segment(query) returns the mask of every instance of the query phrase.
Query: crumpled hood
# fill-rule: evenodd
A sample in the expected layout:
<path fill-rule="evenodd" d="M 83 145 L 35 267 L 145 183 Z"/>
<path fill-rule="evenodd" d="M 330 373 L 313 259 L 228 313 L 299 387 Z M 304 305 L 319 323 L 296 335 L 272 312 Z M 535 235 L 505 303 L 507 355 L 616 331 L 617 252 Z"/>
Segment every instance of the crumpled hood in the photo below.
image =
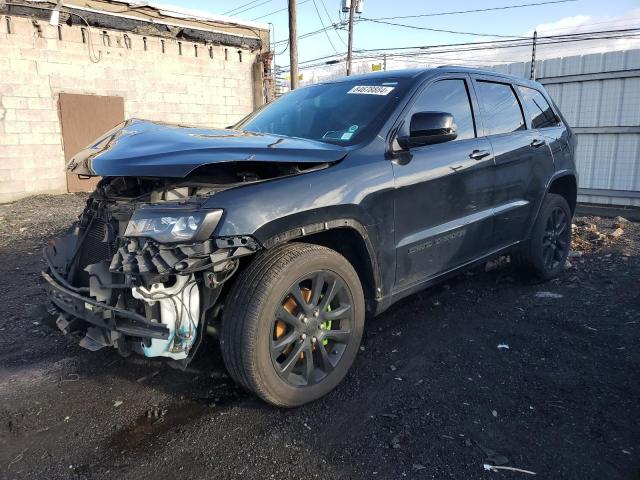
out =
<path fill-rule="evenodd" d="M 104 176 L 138 176 L 183 178 L 200 166 L 219 163 L 236 161 L 312 163 L 334 162 L 342 159 L 348 151 L 343 147 L 310 140 L 223 129 L 208 129 L 188 127 L 158 122 L 130 119 L 119 125 L 101 137 L 94 143 L 74 156 L 67 166 L 68 171 L 81 175 Z"/>

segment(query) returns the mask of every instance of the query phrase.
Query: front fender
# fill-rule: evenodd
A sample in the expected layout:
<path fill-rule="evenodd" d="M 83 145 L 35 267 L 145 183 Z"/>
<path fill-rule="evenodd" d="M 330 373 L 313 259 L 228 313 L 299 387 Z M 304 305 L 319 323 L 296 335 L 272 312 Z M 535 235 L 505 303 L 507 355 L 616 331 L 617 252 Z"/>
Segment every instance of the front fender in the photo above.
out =
<path fill-rule="evenodd" d="M 275 233 L 297 227 L 342 218 L 351 218 L 368 227 L 373 225 L 385 223 L 392 229 L 392 208 L 393 174 L 390 163 L 384 160 L 375 161 L 361 156 L 346 159 L 339 163 L 324 169 L 289 177 L 275 179 L 226 190 L 214 194 L 206 201 L 204 208 L 220 208 L 224 210 L 223 218 L 214 235 L 221 236 L 255 235 L 259 232 L 263 240 Z"/>
<path fill-rule="evenodd" d="M 223 218 L 213 235 L 220 237 L 228 237 L 250 235 L 267 248 L 278 243 L 337 228 L 351 228 L 357 230 L 365 242 L 374 266 L 376 284 L 381 285 L 384 291 L 392 285 L 395 259 L 393 205 L 393 173 L 391 164 L 380 156 L 358 152 L 339 163 L 325 169 L 286 178 L 281 178 L 231 189 L 216 193 L 207 200 L 204 208 L 220 208 L 224 210 Z"/>

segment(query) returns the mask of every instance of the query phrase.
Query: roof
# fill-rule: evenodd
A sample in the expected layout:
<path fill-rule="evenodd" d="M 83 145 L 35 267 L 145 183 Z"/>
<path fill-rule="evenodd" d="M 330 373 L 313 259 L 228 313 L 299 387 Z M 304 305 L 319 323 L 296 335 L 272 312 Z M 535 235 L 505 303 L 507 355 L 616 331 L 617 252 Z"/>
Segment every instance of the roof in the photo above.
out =
<path fill-rule="evenodd" d="M 442 66 L 437 67 L 437 71 L 454 72 L 462 72 L 472 74 L 478 74 L 494 76 L 512 80 L 512 81 L 516 81 L 519 83 L 527 83 L 531 82 L 531 81 L 520 76 L 513 75 L 486 68 L 469 67 L 463 66 L 442 65 Z"/>
<path fill-rule="evenodd" d="M 435 70 L 430 68 L 424 69 L 413 69 L 391 70 L 374 72 L 357 75 L 353 75 L 348 77 L 349 80 L 368 80 L 374 78 L 384 79 L 391 78 L 414 78 L 423 75 L 428 71 Z M 344 81 L 346 76 L 326 82 L 339 81 Z"/>
<path fill-rule="evenodd" d="M 439 72 L 466 73 L 488 75 L 507 79 L 521 83 L 536 83 L 522 77 L 499 72 L 494 70 L 472 67 L 444 65 L 443 66 L 426 68 L 391 70 L 367 73 L 348 77 L 349 80 L 363 80 L 401 78 L 416 78 L 425 76 Z M 329 80 L 325 83 L 344 81 L 347 77 L 341 77 L 341 78 Z"/>

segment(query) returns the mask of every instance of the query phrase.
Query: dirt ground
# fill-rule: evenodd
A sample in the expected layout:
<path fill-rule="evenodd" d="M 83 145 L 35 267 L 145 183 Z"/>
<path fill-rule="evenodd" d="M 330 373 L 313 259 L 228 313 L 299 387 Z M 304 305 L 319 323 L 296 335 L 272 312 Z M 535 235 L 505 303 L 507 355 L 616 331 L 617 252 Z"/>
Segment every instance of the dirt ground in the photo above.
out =
<path fill-rule="evenodd" d="M 187 373 L 141 357 L 122 359 L 113 349 L 92 353 L 79 348 L 76 340 L 51 330 L 40 275 L 40 250 L 48 239 L 62 232 L 79 213 L 85 200 L 83 196 L 39 196 L 0 207 L 0 410 L 0 478 L 75 479 L 133 478 L 140 479 L 211 478 L 436 479 L 529 478 L 525 472 L 485 471 L 482 464 L 504 465 L 530 471 L 545 479 L 640 479 L 640 224 L 625 224 L 621 237 L 613 239 L 613 220 L 594 218 L 575 219 L 582 232 L 591 234 L 558 280 L 543 284 L 520 278 L 506 261 L 498 261 L 403 301 L 367 325 L 361 351 L 350 374 L 337 390 L 314 404 L 292 410 L 274 409 L 234 386 L 222 369 L 215 348 L 206 349 Z"/>

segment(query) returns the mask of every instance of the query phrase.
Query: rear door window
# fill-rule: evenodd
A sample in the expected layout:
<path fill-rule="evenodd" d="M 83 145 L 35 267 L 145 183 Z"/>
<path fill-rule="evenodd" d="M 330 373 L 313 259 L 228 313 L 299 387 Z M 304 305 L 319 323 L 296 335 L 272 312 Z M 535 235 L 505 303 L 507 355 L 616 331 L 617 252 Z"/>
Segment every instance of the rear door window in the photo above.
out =
<path fill-rule="evenodd" d="M 452 114 L 457 127 L 458 135 L 456 140 L 466 139 L 475 137 L 475 132 L 474 121 L 468 92 L 465 80 L 461 79 L 445 79 L 436 82 L 420 93 L 412 108 L 411 113 L 432 111 L 435 112 L 446 112 Z"/>
<path fill-rule="evenodd" d="M 526 129 L 525 122 L 520 104 L 512 86 L 508 84 L 480 80 L 476 82 L 477 88 L 478 99 L 483 117 L 486 135 L 495 135 L 509 133 Z"/>
<path fill-rule="evenodd" d="M 554 126 L 558 124 L 558 119 L 544 96 L 538 91 L 529 87 L 517 86 L 523 99 L 532 127 L 536 129 L 550 127 Z"/>

